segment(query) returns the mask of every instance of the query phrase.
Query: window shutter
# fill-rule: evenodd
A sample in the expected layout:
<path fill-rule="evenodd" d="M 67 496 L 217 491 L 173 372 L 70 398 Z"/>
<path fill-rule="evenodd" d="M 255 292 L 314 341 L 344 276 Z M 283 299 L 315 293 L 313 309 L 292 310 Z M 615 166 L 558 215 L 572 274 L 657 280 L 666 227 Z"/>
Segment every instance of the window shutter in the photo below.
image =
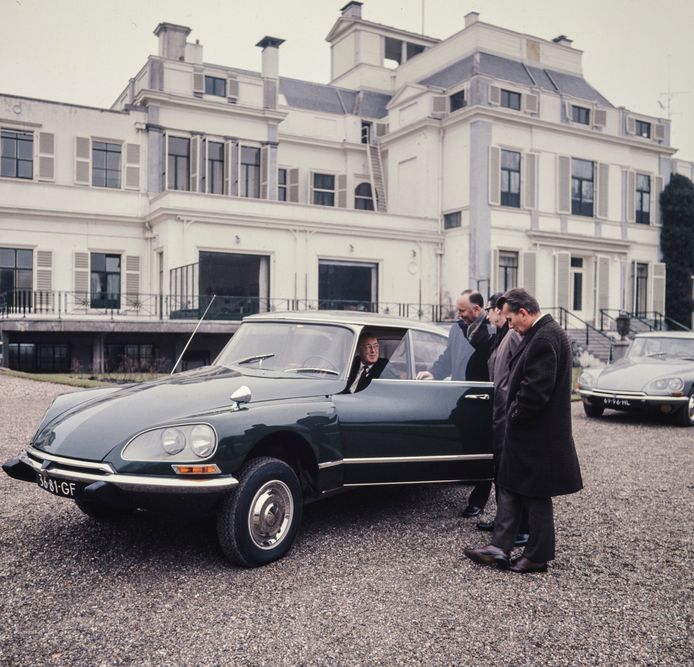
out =
<path fill-rule="evenodd" d="M 207 159 L 208 149 L 208 140 L 205 138 L 201 138 L 200 147 L 199 188 L 199 192 L 207 192 L 207 185 L 209 176 L 208 171 L 208 163 Z M 226 162 L 226 156 L 223 155 L 223 161 Z"/>
<path fill-rule="evenodd" d="M 572 106 L 570 102 L 565 100 L 563 105 L 564 109 L 565 118 L 566 122 L 571 123 L 572 123 L 573 119 L 572 112 Z"/>
<path fill-rule="evenodd" d="M 601 309 L 609 309 L 609 277 L 610 261 L 609 257 L 603 256 L 596 256 L 597 268 L 596 285 L 597 289 L 596 304 L 598 311 L 598 315 Z"/>
<path fill-rule="evenodd" d="M 90 276 L 89 269 L 89 253 L 83 252 L 75 252 L 73 259 L 73 272 L 74 300 L 75 304 L 88 305 Z"/>
<path fill-rule="evenodd" d="M 557 211 L 560 213 L 571 213 L 571 158 L 564 156 L 557 156 Z"/>
<path fill-rule="evenodd" d="M 192 135 L 190 142 L 190 160 L 191 182 L 191 192 L 199 192 L 199 173 L 200 167 L 199 163 L 200 143 L 200 137 L 197 135 Z"/>
<path fill-rule="evenodd" d="M 293 202 L 299 202 L 299 168 L 292 168 L 288 170 L 288 201 Z"/>
<path fill-rule="evenodd" d="M 626 205 L 626 218 L 627 222 L 631 223 L 635 222 L 635 199 L 636 195 L 635 184 L 635 173 L 632 169 L 627 172 L 627 182 Z"/>
<path fill-rule="evenodd" d="M 523 260 L 523 287 L 531 294 L 536 295 L 536 252 L 532 251 L 527 252 L 523 252 L 522 256 Z"/>
<path fill-rule="evenodd" d="M 375 136 L 380 138 L 388 133 L 388 123 L 378 122 L 374 124 L 374 128 Z"/>
<path fill-rule="evenodd" d="M 568 309 L 570 301 L 570 252 L 561 251 L 556 253 L 555 258 L 555 300 L 556 306 Z"/>
<path fill-rule="evenodd" d="M 524 110 L 527 113 L 537 114 L 539 110 L 539 96 L 535 94 L 524 94 L 523 97 Z"/>
<path fill-rule="evenodd" d="M 204 77 L 204 69 L 197 67 L 193 67 L 193 94 L 198 97 L 202 97 L 204 93 L 204 88 L 205 84 Z"/>
<path fill-rule="evenodd" d="M 89 138 L 81 137 L 75 137 L 75 184 L 90 185 L 91 181 L 91 147 Z"/>
<path fill-rule="evenodd" d="M 336 179 L 337 185 L 337 206 L 343 208 L 347 208 L 347 178 L 346 174 L 338 174 Z"/>
<path fill-rule="evenodd" d="M 140 189 L 140 145 L 129 143 L 125 145 L 125 189 Z"/>
<path fill-rule="evenodd" d="M 260 158 L 261 162 L 261 176 L 260 199 L 268 199 L 268 187 L 269 165 L 269 146 L 261 146 L 261 154 Z"/>
<path fill-rule="evenodd" d="M 661 123 L 656 123 L 654 129 L 654 139 L 658 141 L 664 141 L 665 137 L 665 126 Z"/>
<path fill-rule="evenodd" d="M 435 114 L 443 114 L 447 112 L 448 108 L 448 100 L 446 96 L 436 95 L 432 97 L 432 112 Z"/>
<path fill-rule="evenodd" d="M 663 178 L 659 176 L 655 176 L 652 180 L 653 184 L 650 203 L 651 209 L 651 223 L 658 226 L 662 226 L 660 200 L 660 194 L 663 188 Z"/>
<path fill-rule="evenodd" d="M 491 267 L 492 265 L 491 285 L 491 289 L 492 293 L 493 293 L 499 290 L 499 251 L 497 247 L 492 250 L 492 260 Z"/>
<path fill-rule="evenodd" d="M 227 82 L 227 99 L 229 103 L 235 103 L 238 101 L 239 93 L 239 83 L 237 77 L 228 77 Z"/>
<path fill-rule="evenodd" d="M 54 181 L 54 134 L 41 132 L 39 135 L 39 160 L 38 179 L 44 181 Z"/>
<path fill-rule="evenodd" d="M 488 100 L 490 105 L 499 106 L 501 102 L 501 90 L 498 86 L 490 85 L 489 87 Z"/>
<path fill-rule="evenodd" d="M 593 112 L 593 125 L 596 127 L 605 127 L 607 120 L 607 110 L 600 108 L 595 108 Z"/>
<path fill-rule="evenodd" d="M 626 116 L 626 133 L 630 135 L 634 135 L 636 131 L 635 125 L 635 121 L 634 117 L 630 116 Z"/>
<path fill-rule="evenodd" d="M 52 281 L 53 261 L 53 251 L 45 251 L 37 250 L 36 255 L 37 276 L 36 283 L 36 299 L 38 308 L 46 308 L 52 311 L 54 302 L 53 295 L 53 285 Z"/>
<path fill-rule="evenodd" d="M 130 307 L 139 307 L 140 303 L 140 265 L 141 263 L 140 256 L 132 255 L 127 255 L 125 259 L 125 293 L 126 305 Z"/>
<path fill-rule="evenodd" d="M 652 278 L 652 298 L 651 303 L 652 310 L 662 314 L 665 312 L 665 300 L 666 278 L 666 264 L 656 262 L 651 265 L 649 273 Z"/>
<path fill-rule="evenodd" d="M 609 165 L 602 163 L 598 163 L 597 168 L 597 178 L 598 182 L 597 195 L 597 217 L 604 219 L 608 219 L 609 211 L 608 201 L 609 193 Z"/>
<path fill-rule="evenodd" d="M 524 176 L 525 181 L 524 186 L 524 198 L 525 196 L 524 206 L 529 209 L 533 209 L 537 208 L 537 173 L 538 155 L 535 153 L 526 153 L 524 159 L 525 163 Z"/>
<path fill-rule="evenodd" d="M 226 143 L 224 166 L 224 191 L 226 195 L 238 196 L 238 178 L 239 168 L 238 161 L 239 157 L 238 142 L 234 140 L 228 140 Z"/>
<path fill-rule="evenodd" d="M 500 148 L 492 146 L 489 153 L 489 203 L 492 205 L 500 205 Z"/>

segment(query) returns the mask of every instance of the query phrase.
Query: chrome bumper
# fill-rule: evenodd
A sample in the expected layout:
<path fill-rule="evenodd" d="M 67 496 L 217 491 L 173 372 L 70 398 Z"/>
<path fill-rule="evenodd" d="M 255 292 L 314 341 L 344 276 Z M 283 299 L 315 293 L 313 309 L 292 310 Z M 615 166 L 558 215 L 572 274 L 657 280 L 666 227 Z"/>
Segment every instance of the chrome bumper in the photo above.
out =
<path fill-rule="evenodd" d="M 88 484 L 99 482 L 110 484 L 124 491 L 155 493 L 179 493 L 186 494 L 223 492 L 238 485 L 238 480 L 232 476 L 224 476 L 190 479 L 116 473 L 110 464 L 85 461 L 48 454 L 29 446 L 18 458 L 24 465 L 28 466 L 37 473 L 43 473 L 52 477 Z"/>
<path fill-rule="evenodd" d="M 689 399 L 687 396 L 676 397 L 663 395 L 648 395 L 642 392 L 622 392 L 602 390 L 582 389 L 578 389 L 577 393 L 583 398 L 610 399 L 615 399 L 628 400 L 636 403 L 641 402 L 647 403 L 668 404 L 686 403 Z"/>

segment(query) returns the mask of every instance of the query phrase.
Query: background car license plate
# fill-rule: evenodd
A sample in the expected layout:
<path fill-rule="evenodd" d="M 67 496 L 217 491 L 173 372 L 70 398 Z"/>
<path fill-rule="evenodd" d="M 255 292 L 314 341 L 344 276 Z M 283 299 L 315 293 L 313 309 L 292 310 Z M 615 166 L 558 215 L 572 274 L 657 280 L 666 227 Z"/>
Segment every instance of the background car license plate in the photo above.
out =
<path fill-rule="evenodd" d="M 605 407 L 631 407 L 631 402 L 629 399 L 615 398 L 603 398 Z"/>
<path fill-rule="evenodd" d="M 77 482 L 54 478 L 49 477 L 41 474 L 37 474 L 37 484 L 43 489 L 55 495 L 70 498 L 74 498 L 79 486 Z"/>

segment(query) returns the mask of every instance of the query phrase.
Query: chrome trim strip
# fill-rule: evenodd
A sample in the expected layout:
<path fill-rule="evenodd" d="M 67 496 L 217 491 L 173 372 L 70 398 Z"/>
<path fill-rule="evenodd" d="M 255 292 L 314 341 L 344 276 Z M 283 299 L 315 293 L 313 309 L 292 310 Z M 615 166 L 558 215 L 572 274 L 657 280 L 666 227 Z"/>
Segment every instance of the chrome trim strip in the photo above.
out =
<path fill-rule="evenodd" d="M 111 475 L 114 471 L 111 465 L 107 463 L 102 463 L 62 457 L 46 453 L 29 445 L 26 450 L 26 452 L 31 455 L 60 464 L 76 467 L 101 470 Z"/>
<path fill-rule="evenodd" d="M 47 476 L 87 483 L 104 482 L 125 490 L 148 492 L 197 492 L 202 493 L 227 490 L 236 487 L 240 482 L 232 476 L 200 479 L 171 478 L 139 475 L 112 473 L 105 475 L 58 469 L 43 471 L 41 465 L 22 452 L 18 458 L 37 472 L 41 472 Z"/>
<path fill-rule="evenodd" d="M 384 463 L 410 463 L 433 462 L 448 462 L 474 460 L 491 460 L 494 454 L 487 454 L 450 455 L 428 456 L 390 457 L 343 458 L 344 463 L 348 465 L 353 464 Z"/>
<path fill-rule="evenodd" d="M 586 390 L 578 389 L 579 396 L 593 398 L 623 399 L 638 402 L 673 403 L 687 402 L 690 399 L 686 396 L 679 397 L 640 394 L 618 393 L 620 392 L 609 393 L 605 391 L 600 391 Z"/>
<path fill-rule="evenodd" d="M 440 483 L 453 483 L 463 481 L 459 477 L 454 479 L 434 480 L 420 480 L 396 482 L 383 482 L 361 483 L 353 483 L 345 484 L 342 486 L 349 487 L 374 486 L 397 485 L 429 484 Z"/>
<path fill-rule="evenodd" d="M 337 460 L 320 463 L 318 465 L 318 469 L 321 470 L 328 468 L 333 467 L 344 464 L 344 459 L 339 459 L 341 460 Z"/>

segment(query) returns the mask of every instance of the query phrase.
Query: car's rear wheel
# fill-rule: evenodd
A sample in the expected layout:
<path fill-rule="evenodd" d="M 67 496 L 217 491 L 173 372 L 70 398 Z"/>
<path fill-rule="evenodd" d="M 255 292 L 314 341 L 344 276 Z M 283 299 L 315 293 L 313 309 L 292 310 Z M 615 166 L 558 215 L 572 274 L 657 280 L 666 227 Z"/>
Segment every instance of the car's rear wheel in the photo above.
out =
<path fill-rule="evenodd" d="M 302 495 L 300 483 L 294 470 L 282 460 L 268 457 L 261 457 L 249 461 L 240 471 L 238 487 L 224 499 L 218 511 L 217 524 L 218 539 L 223 552 L 233 563 L 245 567 L 254 567 L 268 563 L 283 557 L 292 546 L 300 525 L 302 513 Z"/>
<path fill-rule="evenodd" d="M 678 423 L 682 426 L 694 426 L 694 389 L 689 397 L 688 403 L 681 408 L 677 414 Z"/>
<path fill-rule="evenodd" d="M 85 514 L 91 518 L 103 522 L 120 520 L 126 518 L 132 514 L 136 510 L 127 508 L 115 508 L 98 502 L 90 501 L 75 500 L 76 506 Z"/>
<path fill-rule="evenodd" d="M 604 411 L 604 406 L 598 406 L 590 405 L 584 402 L 583 405 L 585 413 L 588 417 L 594 418 L 598 418 L 602 416 Z"/>

